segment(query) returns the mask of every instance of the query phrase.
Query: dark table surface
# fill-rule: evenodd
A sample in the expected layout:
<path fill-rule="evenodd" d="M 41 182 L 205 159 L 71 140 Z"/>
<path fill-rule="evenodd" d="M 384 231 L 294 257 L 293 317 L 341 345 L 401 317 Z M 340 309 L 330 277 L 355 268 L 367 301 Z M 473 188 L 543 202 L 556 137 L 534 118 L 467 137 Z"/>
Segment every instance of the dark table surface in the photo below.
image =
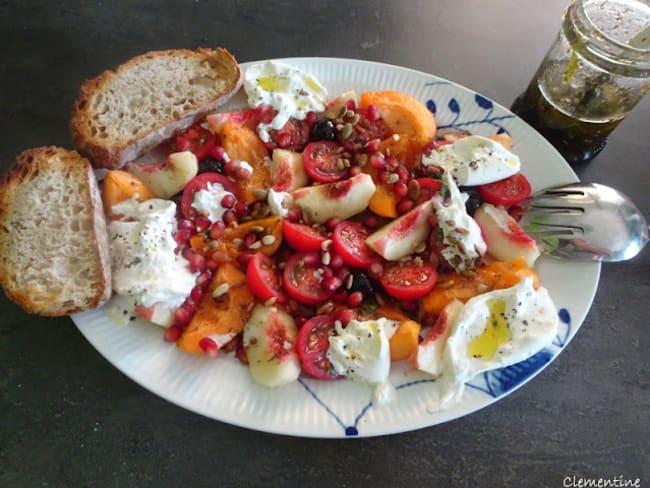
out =
<path fill-rule="evenodd" d="M 68 318 L 46 319 L 28 315 L 0 296 L 0 356 L 2 393 L 0 407 L 0 487 L 253 486 L 585 486 L 586 480 L 637 480 L 645 487 L 650 483 L 650 374 L 649 350 L 650 251 L 630 262 L 604 265 L 595 301 L 580 331 L 559 358 L 529 384 L 490 407 L 449 423 L 403 434 L 355 440 L 306 439 L 255 432 L 202 417 L 167 402 L 129 380 L 93 349 Z M 566 2 L 529 0 L 379 1 L 352 2 L 321 0 L 317 2 L 281 1 L 14 1 L 0 1 L 0 135 L 0 168 L 5 169 L 22 149 L 51 143 L 70 147 L 68 120 L 70 106 L 82 81 L 137 54 L 154 49 L 208 46 L 225 46 L 242 62 L 275 57 L 312 56 L 358 58 L 406 66 L 459 82 L 508 107 L 525 86 L 554 37 Z M 583 180 L 604 182 L 625 191 L 647 215 L 650 211 L 650 99 L 646 98 L 612 135 L 605 150 L 589 165 L 576 171 Z"/>

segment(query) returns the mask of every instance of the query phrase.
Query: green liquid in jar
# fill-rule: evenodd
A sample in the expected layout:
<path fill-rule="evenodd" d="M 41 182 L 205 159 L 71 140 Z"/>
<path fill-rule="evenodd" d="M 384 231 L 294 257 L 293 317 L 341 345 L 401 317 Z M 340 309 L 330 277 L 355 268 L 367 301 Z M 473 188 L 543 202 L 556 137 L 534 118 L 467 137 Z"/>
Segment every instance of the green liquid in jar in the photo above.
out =
<path fill-rule="evenodd" d="M 605 146 L 607 137 L 623 119 L 623 114 L 614 118 L 591 119 L 587 120 L 567 115 L 551 102 L 541 90 L 537 82 L 533 80 L 525 93 L 519 96 L 512 105 L 511 110 L 542 134 L 563 156 L 571 164 L 577 164 L 587 162 L 594 158 Z M 600 86 L 584 93 L 580 99 L 575 101 L 578 113 L 580 109 L 588 109 L 590 102 L 591 91 L 601 93 L 604 86 Z M 615 95 L 607 100 L 607 105 L 617 103 Z M 597 115 L 590 111 L 592 116 Z"/>

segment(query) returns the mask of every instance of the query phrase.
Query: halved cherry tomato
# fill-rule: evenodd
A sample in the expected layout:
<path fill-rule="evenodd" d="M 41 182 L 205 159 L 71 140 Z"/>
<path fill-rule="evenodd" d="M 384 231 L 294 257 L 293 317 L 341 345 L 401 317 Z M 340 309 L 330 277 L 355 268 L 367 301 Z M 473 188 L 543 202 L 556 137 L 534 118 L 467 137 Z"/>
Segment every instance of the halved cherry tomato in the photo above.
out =
<path fill-rule="evenodd" d="M 197 158 L 200 161 L 208 157 L 213 149 L 216 145 L 216 135 L 199 125 L 194 125 L 177 135 L 175 139 L 175 147 L 176 151 L 191 151 Z"/>
<path fill-rule="evenodd" d="M 512 176 L 492 183 L 481 185 L 477 188 L 483 200 L 494 205 L 510 206 L 521 203 L 531 195 L 531 185 L 525 176 L 521 172 Z"/>
<path fill-rule="evenodd" d="M 247 267 L 246 274 L 247 285 L 256 297 L 264 302 L 274 298 L 276 303 L 283 303 L 287 300 L 282 288 L 280 278 L 275 268 L 273 259 L 260 252 L 256 252 L 250 260 Z"/>
<path fill-rule="evenodd" d="M 434 178 L 423 177 L 415 179 L 419 184 L 420 190 L 420 194 L 418 198 L 415 203 L 415 207 L 416 206 L 426 201 L 431 199 L 435 194 L 439 192 L 442 186 L 442 181 Z"/>
<path fill-rule="evenodd" d="M 346 149 L 356 152 L 361 152 L 369 141 L 375 139 L 384 140 L 388 132 L 384 123 L 375 107 L 371 108 L 355 108 L 354 112 L 359 116 L 359 120 L 353 124 L 352 123 L 356 117 L 354 116 L 343 118 L 343 128 L 337 131 L 338 140 Z M 351 132 L 347 134 L 346 123 L 350 123 L 351 128 Z"/>
<path fill-rule="evenodd" d="M 343 150 L 342 146 L 335 142 L 329 141 L 316 141 L 306 145 L 303 152 L 303 163 L 306 173 L 314 180 L 323 183 L 331 183 L 343 179 L 348 174 L 348 169 L 340 163 Z"/>
<path fill-rule="evenodd" d="M 234 194 L 237 199 L 239 198 L 236 185 L 232 181 L 222 174 L 211 172 L 206 172 L 198 175 L 194 178 L 186 185 L 181 198 L 181 211 L 184 217 L 190 219 L 194 218 L 196 215 L 196 211 L 192 206 L 194 195 L 197 191 L 207 188 L 208 184 L 221 184 L 224 188 L 227 191 Z"/>
<path fill-rule="evenodd" d="M 301 120 L 290 118 L 284 126 L 278 130 L 273 129 L 269 131 L 270 141 L 265 143 L 267 149 L 271 150 L 278 148 L 301 152 L 309 141 L 310 128 L 309 123 L 305 120 Z"/>
<path fill-rule="evenodd" d="M 282 224 L 282 230 L 283 236 L 286 241 L 294 250 L 302 252 L 317 252 L 321 250 L 321 245 L 327 238 L 325 231 L 320 228 L 294 222 L 287 219 L 283 219 Z"/>
<path fill-rule="evenodd" d="M 343 260 L 347 265 L 362 268 L 368 268 L 377 258 L 369 247 L 365 243 L 366 238 L 370 236 L 372 231 L 360 223 L 348 220 L 344 220 L 337 224 L 334 229 L 332 237 L 333 246 L 335 251 Z"/>
<path fill-rule="evenodd" d="M 392 264 L 385 269 L 383 274 L 379 279 L 386 292 L 393 297 L 402 300 L 413 300 L 421 298 L 432 290 L 436 283 L 438 274 L 435 267 L 429 263 L 414 259 L 403 263 L 396 263 Z"/>
<path fill-rule="evenodd" d="M 328 299 L 333 293 L 322 286 L 322 281 L 319 270 L 322 266 L 319 254 L 315 253 L 298 253 L 291 256 L 285 265 L 282 276 L 284 289 L 292 298 L 301 303 L 307 305 L 316 305 Z"/>
<path fill-rule="evenodd" d="M 310 375 L 321 380 L 332 380 L 342 377 L 335 372 L 331 363 L 327 357 L 327 351 L 329 348 L 329 338 L 334 332 L 334 317 L 330 315 L 320 315 L 312 318 L 305 322 L 300 329 L 296 341 L 296 351 L 299 357 L 303 369 Z"/>

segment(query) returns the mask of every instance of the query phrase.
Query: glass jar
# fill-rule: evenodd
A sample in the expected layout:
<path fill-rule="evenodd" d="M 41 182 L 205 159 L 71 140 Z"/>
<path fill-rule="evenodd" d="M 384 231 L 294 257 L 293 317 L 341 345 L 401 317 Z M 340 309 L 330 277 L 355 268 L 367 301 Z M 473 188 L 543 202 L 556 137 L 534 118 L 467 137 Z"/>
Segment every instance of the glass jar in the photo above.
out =
<path fill-rule="evenodd" d="M 565 9 L 559 35 L 547 54 L 525 92 L 515 100 L 511 110 L 525 120 L 551 142 L 571 165 L 589 161 L 602 150 L 608 136 L 650 89 L 650 5 L 648 0 L 577 0 Z"/>

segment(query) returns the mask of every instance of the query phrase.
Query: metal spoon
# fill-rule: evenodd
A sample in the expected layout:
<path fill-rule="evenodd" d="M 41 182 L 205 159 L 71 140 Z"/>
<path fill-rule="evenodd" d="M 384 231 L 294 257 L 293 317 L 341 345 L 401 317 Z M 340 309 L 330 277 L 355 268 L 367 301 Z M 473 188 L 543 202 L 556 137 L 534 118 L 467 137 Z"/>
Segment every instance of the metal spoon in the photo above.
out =
<path fill-rule="evenodd" d="M 528 234 L 536 240 L 541 250 L 549 255 L 569 260 L 614 262 L 632 259 L 643 249 L 649 239 L 649 229 L 645 217 L 629 198 L 615 189 L 597 183 L 573 183 L 548 188 L 534 194 L 527 202 L 520 224 Z"/>

